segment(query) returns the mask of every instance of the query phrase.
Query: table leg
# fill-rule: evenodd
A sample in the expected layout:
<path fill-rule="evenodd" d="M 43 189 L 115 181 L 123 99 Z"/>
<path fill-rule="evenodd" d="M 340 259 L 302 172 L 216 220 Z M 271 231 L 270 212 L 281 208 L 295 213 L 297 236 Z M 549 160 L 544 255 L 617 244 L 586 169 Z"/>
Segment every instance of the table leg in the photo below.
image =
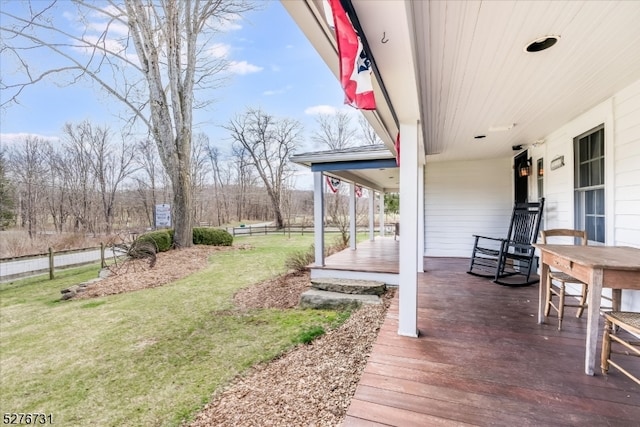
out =
<path fill-rule="evenodd" d="M 588 285 L 587 332 L 586 341 L 585 364 L 585 373 L 593 376 L 596 364 L 596 352 L 598 332 L 599 314 L 602 290 L 603 273 L 602 269 L 594 269 L 591 273 L 591 279 Z"/>
<path fill-rule="evenodd" d="M 543 324 L 545 320 L 545 316 L 544 316 L 546 300 L 548 291 L 547 287 L 549 284 L 547 279 L 549 271 L 549 265 L 543 261 L 542 263 L 541 270 L 539 286 L 539 296 L 538 319 L 538 323 Z"/>
<path fill-rule="evenodd" d="M 620 311 L 621 309 L 621 298 L 622 290 L 620 289 L 613 289 L 612 292 L 612 310 L 615 311 Z"/>

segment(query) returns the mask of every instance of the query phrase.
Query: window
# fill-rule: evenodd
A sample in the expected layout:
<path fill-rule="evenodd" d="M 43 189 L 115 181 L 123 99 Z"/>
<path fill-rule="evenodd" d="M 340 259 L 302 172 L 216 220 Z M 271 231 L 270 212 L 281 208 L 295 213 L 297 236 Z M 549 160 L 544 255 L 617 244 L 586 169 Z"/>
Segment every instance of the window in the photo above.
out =
<path fill-rule="evenodd" d="M 589 241 L 604 243 L 605 239 L 605 199 L 604 188 L 605 164 L 604 141 L 604 128 L 602 125 L 574 139 L 575 173 L 575 181 L 576 224 L 577 228 L 586 230 Z"/>
<path fill-rule="evenodd" d="M 539 158 L 536 162 L 536 173 L 537 193 L 537 197 L 539 201 L 544 195 L 544 162 L 543 158 Z M 540 229 L 543 230 L 545 229 L 544 218 L 544 212 L 541 217 L 540 224 Z"/>
<path fill-rule="evenodd" d="M 537 168 L 536 166 L 537 172 L 537 176 L 536 174 L 537 182 L 537 195 L 538 199 L 544 197 L 544 163 L 543 158 L 541 158 L 537 160 Z"/>

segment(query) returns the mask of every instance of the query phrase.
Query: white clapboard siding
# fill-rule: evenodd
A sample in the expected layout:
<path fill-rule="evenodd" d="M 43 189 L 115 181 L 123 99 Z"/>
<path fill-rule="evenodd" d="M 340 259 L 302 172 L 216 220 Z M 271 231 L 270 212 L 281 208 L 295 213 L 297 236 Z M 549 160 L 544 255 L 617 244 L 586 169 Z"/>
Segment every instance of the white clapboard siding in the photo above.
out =
<path fill-rule="evenodd" d="M 513 205 L 512 198 L 512 167 L 510 158 L 471 161 L 427 162 L 425 169 L 425 255 L 440 257 L 469 257 L 472 251 L 474 234 L 501 237 L 506 235 Z"/>
<path fill-rule="evenodd" d="M 545 138 L 544 150 L 545 166 L 545 224 L 546 228 L 573 228 L 575 223 L 574 210 L 574 171 L 573 138 L 601 124 L 605 125 L 606 175 L 605 181 L 606 225 L 607 231 L 605 244 L 640 247 L 640 80 L 633 84 L 617 93 L 611 98 L 594 107 L 552 133 Z M 622 309 L 640 311 L 640 291 L 623 291 Z M 565 166 L 552 171 L 549 164 L 556 156 L 564 156 Z"/>
<path fill-rule="evenodd" d="M 614 170 L 615 182 L 613 223 L 615 244 L 622 245 L 640 247 L 640 80 L 614 96 L 615 125 Z M 633 296 L 636 304 L 640 309 L 640 292 L 636 292 Z"/>

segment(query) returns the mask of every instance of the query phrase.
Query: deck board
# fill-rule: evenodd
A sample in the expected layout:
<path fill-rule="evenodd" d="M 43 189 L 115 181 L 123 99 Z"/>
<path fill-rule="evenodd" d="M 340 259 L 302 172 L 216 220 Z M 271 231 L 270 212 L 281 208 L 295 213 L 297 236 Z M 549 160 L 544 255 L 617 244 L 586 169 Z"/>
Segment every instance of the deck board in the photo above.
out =
<path fill-rule="evenodd" d="M 347 249 L 327 257 L 325 263 L 325 267 L 315 267 L 313 268 L 340 270 L 369 272 L 384 273 L 393 273 L 397 274 L 399 271 L 399 241 L 393 239 L 388 237 L 377 237 L 374 241 L 368 241 L 358 242 L 356 250 Z"/>
<path fill-rule="evenodd" d="M 556 318 L 550 317 L 545 325 L 537 324 L 537 285 L 519 288 L 510 288 L 497 285 L 488 280 L 466 274 L 467 259 L 429 259 L 425 260 L 426 273 L 419 275 L 418 302 L 418 338 L 398 336 L 397 295 L 388 312 L 344 421 L 344 426 L 377 425 L 520 425 L 524 426 L 587 425 L 637 426 L 640 419 L 640 387 L 613 368 L 607 378 L 599 374 L 592 377 L 584 374 L 584 342 L 586 334 L 586 318 L 575 319 L 573 309 L 567 309 L 562 331 L 557 331 Z M 625 360 L 625 365 L 640 375 L 640 360 Z"/>

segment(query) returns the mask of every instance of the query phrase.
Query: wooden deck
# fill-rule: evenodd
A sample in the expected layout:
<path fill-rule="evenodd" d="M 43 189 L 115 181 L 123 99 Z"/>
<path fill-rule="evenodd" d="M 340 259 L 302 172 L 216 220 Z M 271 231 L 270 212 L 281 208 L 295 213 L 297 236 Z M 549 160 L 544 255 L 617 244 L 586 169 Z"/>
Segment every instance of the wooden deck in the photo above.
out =
<path fill-rule="evenodd" d="M 640 426 L 640 387 L 613 368 L 606 378 L 599 374 L 593 377 L 584 374 L 584 354 L 586 319 L 576 319 L 574 309 L 567 308 L 562 331 L 558 332 L 556 318 L 550 318 L 545 325 L 537 325 L 537 285 L 519 288 L 510 288 L 497 285 L 488 280 L 466 274 L 468 259 L 425 259 L 426 272 L 420 275 L 418 304 L 420 337 L 414 338 L 397 336 L 397 296 L 390 308 L 351 403 L 344 424 L 348 426 L 394 425 L 400 426 L 479 425 L 521 426 L 556 426 L 560 425 L 601 426 Z M 626 360 L 626 365 L 640 376 L 640 360 Z"/>
<path fill-rule="evenodd" d="M 399 242 L 391 237 L 377 237 L 374 241 L 368 241 L 359 242 L 356 250 L 346 249 L 330 256 L 325 259 L 325 266 L 321 267 L 311 266 L 311 278 L 327 277 L 351 279 L 378 280 L 391 285 L 398 285 L 399 263 Z"/>
<path fill-rule="evenodd" d="M 395 240 L 391 237 L 378 237 L 373 241 L 368 241 L 358 242 L 356 250 L 346 249 L 330 256 L 325 259 L 325 269 L 345 270 L 369 272 L 392 273 L 399 274 L 399 241 Z"/>

